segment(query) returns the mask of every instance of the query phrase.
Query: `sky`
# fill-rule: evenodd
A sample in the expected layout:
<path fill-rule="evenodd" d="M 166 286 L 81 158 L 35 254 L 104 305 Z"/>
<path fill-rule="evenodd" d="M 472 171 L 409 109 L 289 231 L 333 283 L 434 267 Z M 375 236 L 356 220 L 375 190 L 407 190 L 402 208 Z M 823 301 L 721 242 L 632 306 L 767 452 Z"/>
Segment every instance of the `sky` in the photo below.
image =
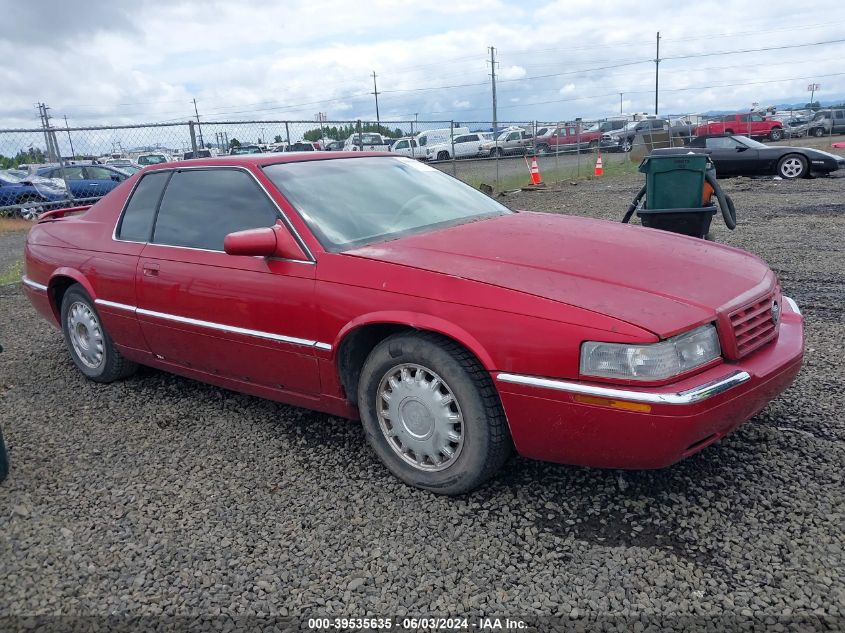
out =
<path fill-rule="evenodd" d="M 372 72 L 377 74 L 380 120 L 426 120 L 489 121 L 492 117 L 489 46 L 497 48 L 498 121 L 562 120 L 654 111 L 655 32 L 661 31 L 659 112 L 680 113 L 751 108 L 753 103 L 807 102 L 809 82 L 821 84 L 817 99 L 845 99 L 845 2 L 801 3 L 790 1 L 609 2 L 574 0 L 415 0 L 370 0 L 366 2 L 214 0 L 153 0 L 68 2 L 64 0 L 0 0 L 3 18 L 0 22 L 0 128 L 38 127 L 37 101 L 49 104 L 53 117 L 67 116 L 71 126 L 185 121 L 194 114 L 194 98 L 202 120 L 279 119 L 313 120 L 319 111 L 331 119 L 376 119 Z"/>

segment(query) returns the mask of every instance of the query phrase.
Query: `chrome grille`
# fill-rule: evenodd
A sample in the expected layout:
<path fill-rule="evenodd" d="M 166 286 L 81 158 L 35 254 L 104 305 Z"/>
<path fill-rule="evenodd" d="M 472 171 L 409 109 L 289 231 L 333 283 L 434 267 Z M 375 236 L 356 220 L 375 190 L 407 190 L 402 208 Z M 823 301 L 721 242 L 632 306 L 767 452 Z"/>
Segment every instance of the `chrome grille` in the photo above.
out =
<path fill-rule="evenodd" d="M 772 318 L 772 303 L 775 298 L 773 293 L 731 313 L 729 317 L 734 335 L 737 357 L 743 357 L 770 341 L 776 336 L 778 326 Z"/>

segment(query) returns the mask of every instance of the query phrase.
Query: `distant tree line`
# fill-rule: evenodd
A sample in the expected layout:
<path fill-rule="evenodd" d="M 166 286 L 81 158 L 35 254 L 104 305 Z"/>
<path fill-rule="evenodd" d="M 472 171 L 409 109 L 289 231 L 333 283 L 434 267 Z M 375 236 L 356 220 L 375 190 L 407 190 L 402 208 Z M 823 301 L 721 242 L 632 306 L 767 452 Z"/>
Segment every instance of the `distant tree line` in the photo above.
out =
<path fill-rule="evenodd" d="M 319 127 L 306 131 L 303 136 L 304 140 L 314 142 L 319 140 L 324 137 L 335 140 L 345 140 L 359 131 L 356 123 L 351 123 L 343 126 L 327 126 Z M 400 137 L 404 135 L 403 131 L 398 128 L 392 130 L 384 125 L 362 122 L 360 132 L 365 133 L 378 133 L 390 137 Z"/>
<path fill-rule="evenodd" d="M 13 157 L 7 157 L 0 154 L 0 169 L 9 169 L 18 167 L 21 164 L 30 164 L 32 163 L 39 164 L 48 162 L 46 154 L 41 148 L 29 148 L 25 150 L 21 150 Z"/>

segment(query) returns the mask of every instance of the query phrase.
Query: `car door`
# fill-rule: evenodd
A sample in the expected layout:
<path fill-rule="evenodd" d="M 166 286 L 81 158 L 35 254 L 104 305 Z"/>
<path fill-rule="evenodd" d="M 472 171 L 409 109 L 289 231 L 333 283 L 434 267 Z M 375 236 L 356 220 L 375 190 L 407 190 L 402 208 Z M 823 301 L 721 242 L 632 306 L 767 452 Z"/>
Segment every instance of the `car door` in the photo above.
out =
<path fill-rule="evenodd" d="M 706 148 L 712 151 L 710 155 L 714 163 L 718 175 L 740 175 L 757 173 L 759 153 L 756 149 L 750 148 L 732 137 L 727 136 L 723 137 L 706 138 Z"/>
<path fill-rule="evenodd" d="M 271 226 L 283 220 L 281 213 L 251 172 L 236 167 L 174 169 L 160 201 L 151 235 L 140 257 L 136 273 L 137 315 L 148 346 L 158 359 L 174 365 L 243 384 L 302 394 L 318 394 L 320 385 L 315 349 L 313 309 L 315 266 L 310 255 L 297 260 L 227 255 L 223 249 L 223 240 L 229 232 Z"/>
<path fill-rule="evenodd" d="M 403 156 L 411 156 L 409 140 L 400 140 L 392 147 L 392 151 L 397 154 Z"/>
<path fill-rule="evenodd" d="M 104 195 L 119 185 L 126 178 L 115 171 L 107 168 L 93 165 L 83 167 L 85 180 L 88 184 L 90 193 L 99 197 Z"/>
<path fill-rule="evenodd" d="M 50 178 L 58 178 L 64 180 L 73 197 L 77 199 L 84 199 L 92 197 L 92 187 L 90 182 L 86 180 L 82 166 L 69 166 L 62 168 L 54 168 L 43 174 Z"/>
<path fill-rule="evenodd" d="M 832 132 L 838 134 L 845 133 L 845 110 L 837 110 L 832 112 Z"/>

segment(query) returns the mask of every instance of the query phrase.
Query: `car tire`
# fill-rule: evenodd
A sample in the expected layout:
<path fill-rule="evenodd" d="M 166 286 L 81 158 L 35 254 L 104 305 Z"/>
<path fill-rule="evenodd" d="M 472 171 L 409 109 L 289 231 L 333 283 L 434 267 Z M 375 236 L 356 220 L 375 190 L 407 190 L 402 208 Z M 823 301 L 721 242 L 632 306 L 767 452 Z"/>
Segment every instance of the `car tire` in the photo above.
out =
<path fill-rule="evenodd" d="M 626 138 L 621 142 L 619 147 L 622 152 L 627 153 L 631 152 L 633 147 L 633 143 L 631 139 Z"/>
<path fill-rule="evenodd" d="M 446 161 L 444 160 L 449 160 L 450 157 L 448 152 L 446 151 L 439 151 L 437 155 L 437 160 Z"/>
<path fill-rule="evenodd" d="M 729 129 L 726 129 L 724 133 L 725 134 L 730 135 L 734 134 L 733 130 Z"/>
<path fill-rule="evenodd" d="M 539 144 L 536 149 L 536 153 L 539 155 L 547 155 L 551 153 L 549 145 L 545 144 Z"/>
<path fill-rule="evenodd" d="M 599 143 L 595 140 L 593 140 L 588 143 L 588 150 L 593 151 L 597 149 Z"/>
<path fill-rule="evenodd" d="M 495 150 L 495 154 L 500 158 L 504 156 L 504 149 L 500 147 L 497 147 Z"/>
<path fill-rule="evenodd" d="M 821 137 L 824 136 L 824 129 L 819 127 L 820 128 L 815 128 L 812 130 L 812 134 L 817 137 Z"/>
<path fill-rule="evenodd" d="M 20 197 L 15 203 L 20 206 L 16 213 L 20 217 L 27 220 L 33 220 L 39 215 L 45 211 L 44 200 L 34 195 L 26 195 Z"/>
<path fill-rule="evenodd" d="M 777 166 L 777 175 L 785 179 L 796 179 L 806 177 L 808 172 L 808 166 L 807 159 L 803 156 L 796 154 L 790 154 L 780 159 Z"/>
<path fill-rule="evenodd" d="M 769 136 L 770 140 L 774 141 L 778 141 L 782 139 L 784 135 L 783 134 L 783 130 L 780 128 L 773 128 L 770 132 Z"/>
<path fill-rule="evenodd" d="M 433 333 L 414 332 L 393 335 L 377 345 L 366 360 L 359 379 L 358 394 L 359 411 L 367 440 L 379 458 L 394 475 L 409 485 L 443 495 L 460 495 L 476 489 L 496 473 L 512 453 L 512 443 L 503 409 L 489 374 L 472 354 L 451 340 Z"/>
<path fill-rule="evenodd" d="M 61 310 L 61 324 L 66 346 L 75 365 L 86 377 L 95 382 L 108 383 L 127 377 L 136 371 L 137 365 L 123 357 L 117 349 L 102 323 L 100 318 L 88 293 L 78 284 L 74 284 L 63 295 Z"/>

